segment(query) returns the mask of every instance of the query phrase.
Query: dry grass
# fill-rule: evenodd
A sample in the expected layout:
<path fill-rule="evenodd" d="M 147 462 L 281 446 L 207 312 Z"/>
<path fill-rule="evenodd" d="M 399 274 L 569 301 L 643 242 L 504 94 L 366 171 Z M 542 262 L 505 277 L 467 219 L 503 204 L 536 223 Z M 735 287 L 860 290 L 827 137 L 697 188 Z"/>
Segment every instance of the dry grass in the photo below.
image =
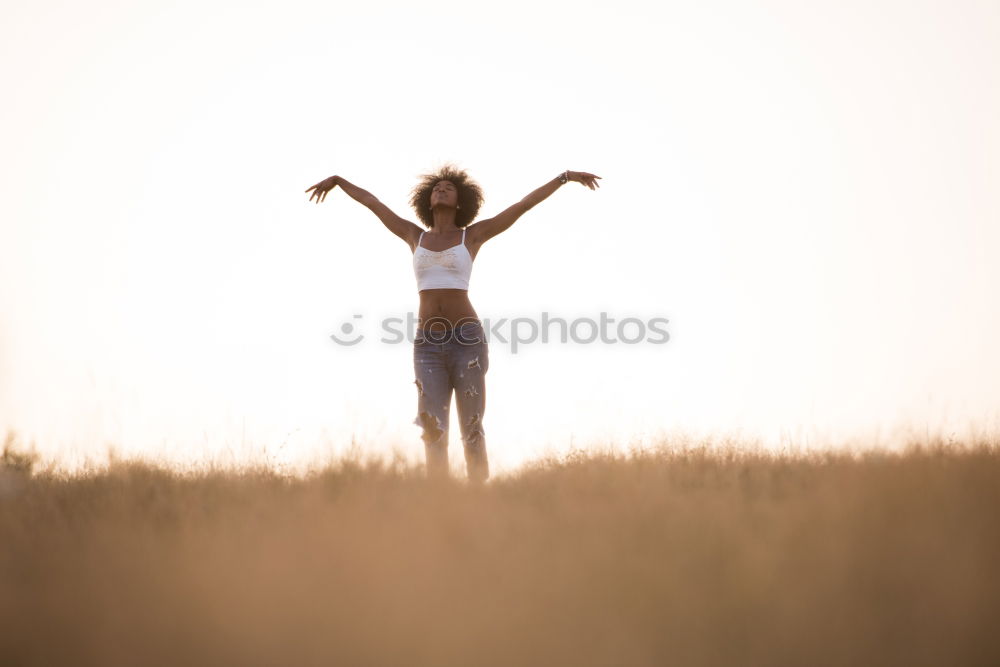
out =
<path fill-rule="evenodd" d="M 30 472 L 30 461 L 10 455 L 0 469 L 0 661 L 5 665 L 952 665 L 1000 664 L 1000 451 L 993 445 L 913 449 L 902 455 L 772 457 L 761 454 L 691 450 L 549 461 L 483 487 L 428 482 L 414 469 L 347 462 L 305 479 L 287 479 L 262 469 L 181 475 L 134 462 L 71 478 Z"/>

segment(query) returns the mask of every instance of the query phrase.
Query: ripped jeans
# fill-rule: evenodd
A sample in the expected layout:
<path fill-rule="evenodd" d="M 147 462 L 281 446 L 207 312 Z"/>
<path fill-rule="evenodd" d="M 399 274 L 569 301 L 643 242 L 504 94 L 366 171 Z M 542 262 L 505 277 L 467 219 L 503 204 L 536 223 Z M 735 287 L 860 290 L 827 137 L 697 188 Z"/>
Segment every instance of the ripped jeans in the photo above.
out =
<path fill-rule="evenodd" d="M 432 329 L 425 332 L 418 330 L 414 343 L 414 356 L 415 382 L 418 392 L 418 415 L 414 422 L 423 429 L 428 477 L 447 477 L 449 473 L 448 452 L 449 415 L 453 392 L 455 396 L 469 481 L 482 482 L 489 478 L 489 467 L 482 421 L 485 408 L 485 375 L 489 367 L 488 346 L 482 325 L 478 322 L 468 322 L 449 330 Z"/>

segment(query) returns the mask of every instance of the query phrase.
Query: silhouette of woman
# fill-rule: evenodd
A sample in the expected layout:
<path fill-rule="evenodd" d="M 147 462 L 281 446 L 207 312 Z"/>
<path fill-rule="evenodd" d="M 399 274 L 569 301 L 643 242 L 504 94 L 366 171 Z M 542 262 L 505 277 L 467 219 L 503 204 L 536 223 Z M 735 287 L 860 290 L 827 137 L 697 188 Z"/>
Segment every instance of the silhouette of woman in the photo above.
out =
<path fill-rule="evenodd" d="M 392 233 L 405 241 L 411 248 L 420 301 L 414 345 L 414 366 L 418 396 L 418 415 L 414 422 L 422 428 L 428 477 L 448 477 L 449 409 L 455 395 L 469 481 L 483 482 L 490 477 L 483 421 L 485 406 L 485 375 L 489 367 L 488 346 L 482 324 L 467 295 L 473 260 L 485 242 L 506 230 L 524 214 L 569 181 L 579 182 L 595 191 L 599 177 L 585 172 L 565 171 L 494 217 L 473 223 L 483 201 L 482 188 L 464 171 L 448 165 L 422 177 L 411 193 L 410 203 L 428 231 L 397 215 L 370 193 L 338 176 L 329 177 L 305 190 L 316 203 L 324 202 L 328 192 L 339 185 L 351 198 L 368 207 Z"/>

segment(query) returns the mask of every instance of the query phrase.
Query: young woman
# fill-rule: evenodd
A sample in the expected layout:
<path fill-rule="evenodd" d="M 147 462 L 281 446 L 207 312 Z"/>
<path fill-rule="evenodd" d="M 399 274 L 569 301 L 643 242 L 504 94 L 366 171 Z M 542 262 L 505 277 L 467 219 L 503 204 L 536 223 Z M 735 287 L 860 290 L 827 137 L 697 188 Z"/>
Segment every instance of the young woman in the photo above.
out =
<path fill-rule="evenodd" d="M 489 367 L 488 346 L 481 322 L 468 297 L 468 288 L 473 260 L 484 243 L 507 229 L 526 212 L 571 180 L 595 190 L 599 177 L 585 172 L 565 171 L 494 217 L 472 223 L 484 200 L 481 187 L 462 170 L 447 165 L 436 172 L 424 175 L 412 192 L 410 202 L 427 231 L 394 213 L 373 195 L 338 176 L 329 177 L 305 190 L 316 203 L 324 202 L 328 192 L 338 185 L 352 198 L 369 208 L 393 234 L 404 240 L 411 248 L 420 301 L 414 348 L 414 365 L 418 395 L 418 415 L 414 422 L 422 427 L 428 476 L 447 477 L 449 410 L 454 392 L 469 480 L 482 483 L 490 476 L 483 426 L 485 403 L 485 375 Z"/>

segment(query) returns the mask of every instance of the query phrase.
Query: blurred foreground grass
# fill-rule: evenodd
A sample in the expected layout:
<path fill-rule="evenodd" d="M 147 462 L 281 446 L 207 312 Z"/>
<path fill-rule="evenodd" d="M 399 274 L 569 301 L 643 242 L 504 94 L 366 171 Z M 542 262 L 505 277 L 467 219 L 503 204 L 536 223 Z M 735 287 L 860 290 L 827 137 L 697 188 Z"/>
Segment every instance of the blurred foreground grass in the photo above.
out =
<path fill-rule="evenodd" d="M 6 451 L 0 471 L 0 664 L 20 665 L 1000 665 L 1000 449 L 991 444 L 915 448 L 901 454 L 785 456 L 685 448 L 622 456 L 596 454 L 540 463 L 482 487 L 426 481 L 417 468 L 345 461 L 309 477 L 290 479 L 262 469 L 182 475 L 144 464 L 119 462 L 107 469 L 68 478 L 31 471 L 31 459 Z"/>

